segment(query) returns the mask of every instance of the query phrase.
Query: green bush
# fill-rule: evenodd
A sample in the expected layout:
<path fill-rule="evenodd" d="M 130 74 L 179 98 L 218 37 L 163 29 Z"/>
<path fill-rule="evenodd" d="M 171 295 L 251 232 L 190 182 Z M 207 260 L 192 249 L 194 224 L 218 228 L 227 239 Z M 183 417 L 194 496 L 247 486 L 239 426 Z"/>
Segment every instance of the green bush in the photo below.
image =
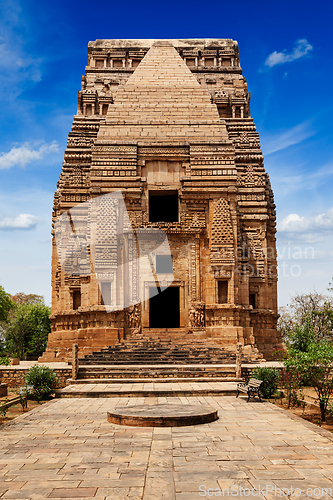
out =
<path fill-rule="evenodd" d="M 36 364 L 30 368 L 25 378 L 26 385 L 34 385 L 33 396 L 39 401 L 46 398 L 49 398 L 54 391 L 59 387 L 59 381 L 55 372 L 50 368 L 44 365 L 40 365 Z"/>
<path fill-rule="evenodd" d="M 10 365 L 10 358 L 7 356 L 0 356 L 0 365 L 10 366 L 8 365 Z"/>
<path fill-rule="evenodd" d="M 280 372 L 278 369 L 269 367 L 255 367 L 252 372 L 253 377 L 263 381 L 260 390 L 264 398 L 269 398 L 276 393 L 280 376 Z"/>

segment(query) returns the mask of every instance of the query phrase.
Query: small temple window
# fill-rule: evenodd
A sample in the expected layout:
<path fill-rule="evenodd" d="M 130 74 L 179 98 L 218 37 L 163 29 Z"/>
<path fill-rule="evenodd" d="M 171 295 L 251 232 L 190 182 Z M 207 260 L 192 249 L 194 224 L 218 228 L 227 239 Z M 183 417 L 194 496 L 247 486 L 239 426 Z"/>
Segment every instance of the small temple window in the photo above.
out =
<path fill-rule="evenodd" d="M 195 66 L 195 58 L 186 58 L 186 62 L 187 66 L 191 66 L 191 67 Z"/>
<path fill-rule="evenodd" d="M 159 274 L 172 274 L 173 272 L 173 267 L 172 256 L 170 255 L 156 255 L 156 273 Z"/>
<path fill-rule="evenodd" d="M 102 109 L 102 115 L 106 115 L 108 110 L 108 104 L 103 104 Z"/>
<path fill-rule="evenodd" d="M 228 303 L 228 281 L 224 281 L 220 280 L 219 282 L 218 280 L 218 302 L 219 304 L 223 304 Z"/>
<path fill-rule="evenodd" d="M 101 296 L 101 304 L 104 305 L 111 305 L 111 282 L 103 282 L 100 284 Z"/>
<path fill-rule="evenodd" d="M 178 222 L 178 191 L 149 191 L 149 222 Z"/>
<path fill-rule="evenodd" d="M 251 305 L 255 310 L 257 307 L 257 298 L 255 293 L 250 293 L 249 296 L 249 305 Z"/>
<path fill-rule="evenodd" d="M 96 59 L 95 62 L 95 67 L 100 68 L 104 67 L 104 60 L 102 59 Z"/>
<path fill-rule="evenodd" d="M 73 293 L 73 309 L 76 310 L 81 306 L 81 294 L 80 290 L 74 290 Z"/>

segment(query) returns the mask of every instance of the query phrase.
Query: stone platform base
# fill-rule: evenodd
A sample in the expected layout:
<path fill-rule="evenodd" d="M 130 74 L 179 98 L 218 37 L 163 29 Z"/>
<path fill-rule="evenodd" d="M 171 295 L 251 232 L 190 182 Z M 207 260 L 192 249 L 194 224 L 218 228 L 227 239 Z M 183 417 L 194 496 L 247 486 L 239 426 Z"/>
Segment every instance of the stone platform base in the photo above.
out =
<path fill-rule="evenodd" d="M 125 406 L 116 408 L 111 412 L 107 412 L 107 418 L 109 422 L 121 425 L 148 427 L 175 427 L 202 424 L 212 422 L 218 419 L 218 412 L 212 408 L 204 407 L 200 405 L 161 404 L 155 404 L 153 405 L 145 405 Z"/>
<path fill-rule="evenodd" d="M 126 382 L 112 383 L 99 383 L 95 384 L 91 383 L 71 385 L 56 391 L 56 398 L 122 398 L 173 397 L 212 396 L 237 395 L 237 387 L 236 382 L 204 382 L 190 381 L 175 383 L 171 381 L 162 384 L 157 380 L 153 382 L 147 382 L 135 384 Z"/>

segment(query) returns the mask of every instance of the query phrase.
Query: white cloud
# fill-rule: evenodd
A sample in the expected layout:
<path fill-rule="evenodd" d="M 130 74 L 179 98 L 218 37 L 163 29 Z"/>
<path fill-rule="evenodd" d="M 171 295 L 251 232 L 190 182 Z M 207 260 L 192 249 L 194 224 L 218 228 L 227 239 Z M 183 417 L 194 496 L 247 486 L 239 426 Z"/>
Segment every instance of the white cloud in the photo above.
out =
<path fill-rule="evenodd" d="M 281 150 L 285 149 L 290 146 L 301 143 L 308 138 L 316 134 L 316 132 L 311 127 L 311 122 L 307 120 L 287 130 L 271 135 L 267 135 L 263 134 L 261 138 L 262 148 L 265 155 L 268 155 Z"/>
<path fill-rule="evenodd" d="M 293 49 L 289 54 L 286 49 L 281 52 L 275 51 L 269 55 L 265 62 L 266 66 L 272 67 L 279 64 L 283 64 L 287 62 L 290 62 L 305 56 L 312 50 L 313 50 L 313 46 L 305 39 L 299 39 L 296 43 Z"/>
<path fill-rule="evenodd" d="M 309 218 L 295 214 L 290 214 L 283 218 L 278 225 L 278 229 L 280 233 L 301 233 L 306 234 L 309 236 L 319 232 L 333 232 L 333 206 L 323 214 L 319 214 L 315 216 Z"/>
<path fill-rule="evenodd" d="M 26 143 L 19 147 L 14 147 L 7 153 L 2 153 L 0 156 L 0 169 L 8 169 L 14 166 L 26 167 L 24 166 L 34 161 L 43 159 L 46 155 L 58 152 L 58 145 L 55 141 L 49 144 L 43 144 L 36 149 L 33 149 L 30 143 Z"/>
<path fill-rule="evenodd" d="M 25 230 L 29 230 L 34 228 L 38 224 L 39 220 L 38 218 L 30 214 L 21 214 L 14 218 L 6 217 L 0 217 L 0 229 L 7 230 L 21 229 Z"/>

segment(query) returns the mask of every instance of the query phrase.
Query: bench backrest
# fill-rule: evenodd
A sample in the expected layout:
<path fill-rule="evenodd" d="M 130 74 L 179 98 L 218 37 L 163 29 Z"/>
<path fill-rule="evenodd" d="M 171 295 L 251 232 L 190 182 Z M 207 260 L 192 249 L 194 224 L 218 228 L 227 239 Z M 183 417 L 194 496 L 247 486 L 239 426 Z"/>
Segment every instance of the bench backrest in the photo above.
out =
<path fill-rule="evenodd" d="M 263 382 L 263 381 L 253 378 L 251 378 L 248 383 L 247 385 L 250 387 L 254 387 L 255 388 L 260 387 L 260 386 Z"/>

